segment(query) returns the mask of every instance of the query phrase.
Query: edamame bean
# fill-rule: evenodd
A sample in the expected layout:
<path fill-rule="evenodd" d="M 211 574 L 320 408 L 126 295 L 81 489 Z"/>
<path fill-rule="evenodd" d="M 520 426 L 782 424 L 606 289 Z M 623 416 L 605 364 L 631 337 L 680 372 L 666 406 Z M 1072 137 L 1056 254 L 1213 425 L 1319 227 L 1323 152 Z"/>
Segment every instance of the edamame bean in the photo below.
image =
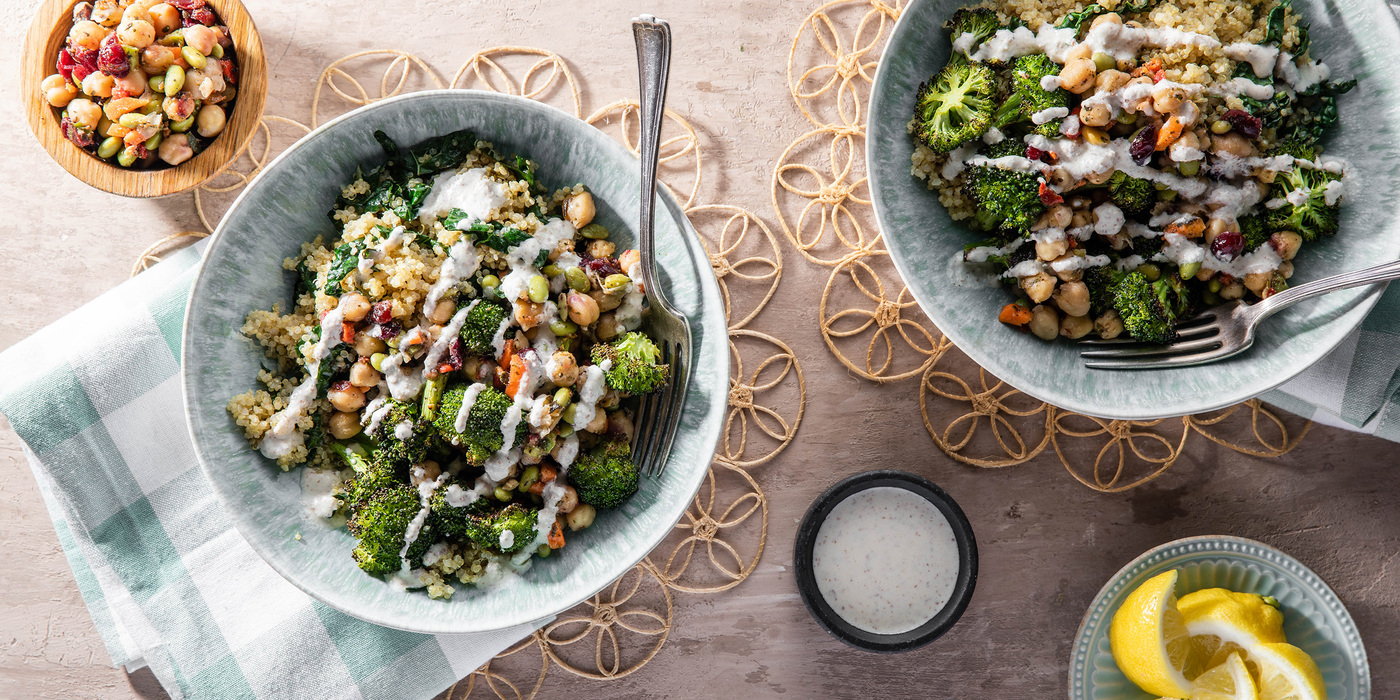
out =
<path fill-rule="evenodd" d="M 218 59 L 222 59 L 224 56 L 224 49 L 221 44 L 216 43 L 212 51 L 212 57 Z"/>
<path fill-rule="evenodd" d="M 1209 292 L 1216 293 L 1220 292 L 1223 286 L 1222 282 L 1217 278 L 1213 278 L 1208 282 L 1207 287 Z"/>
<path fill-rule="evenodd" d="M 481 279 L 481 284 L 483 288 L 494 288 L 499 287 L 501 281 L 497 275 L 489 274 L 482 278 Z"/>
<path fill-rule="evenodd" d="M 129 167 L 134 164 L 137 159 L 135 151 L 129 149 L 123 149 L 117 158 L 119 164 L 124 167 Z"/>
<path fill-rule="evenodd" d="M 190 66 L 197 70 L 203 70 L 207 64 L 207 58 L 196 49 L 187 45 L 181 48 L 181 55 Z"/>
<path fill-rule="evenodd" d="M 550 330 L 557 336 L 566 337 L 575 335 L 578 330 L 578 326 L 569 321 L 560 319 L 559 320 L 551 321 L 549 325 Z"/>
<path fill-rule="evenodd" d="M 188 131 L 194 124 L 196 116 L 192 114 L 186 119 L 171 123 L 171 131 L 178 133 L 183 133 Z"/>
<path fill-rule="evenodd" d="M 565 270 L 564 274 L 569 287 L 575 291 L 582 292 L 587 292 L 591 287 L 591 283 L 586 273 L 582 268 L 576 267 L 570 267 Z"/>
<path fill-rule="evenodd" d="M 1215 134 L 1222 135 L 1229 132 L 1232 128 L 1229 122 L 1222 120 L 1215 120 L 1210 126 L 1210 131 Z"/>
<path fill-rule="evenodd" d="M 138 112 L 131 112 L 121 115 L 118 119 L 118 123 L 122 126 L 131 129 L 135 128 L 144 121 L 143 117 L 146 116 Z"/>
<path fill-rule="evenodd" d="M 1155 281 L 1159 279 L 1161 275 L 1161 270 L 1157 265 L 1150 263 L 1145 263 L 1136 268 L 1136 271 L 1142 273 L 1145 278 L 1149 281 Z"/>
<path fill-rule="evenodd" d="M 623 274 L 613 274 L 605 278 L 603 282 L 604 291 L 608 293 L 612 293 L 620 291 L 626 288 L 631 282 L 631 278 Z"/>
<path fill-rule="evenodd" d="M 153 92 L 162 93 L 164 92 L 164 74 L 152 76 L 148 80 L 148 86 Z"/>
<path fill-rule="evenodd" d="M 561 424 L 557 429 L 557 434 L 560 439 L 568 438 L 570 436 L 574 434 L 575 430 L 572 425 L 566 424 Z"/>
<path fill-rule="evenodd" d="M 546 558 L 550 555 L 552 551 L 548 544 L 543 544 L 538 547 L 536 551 L 536 555 L 541 558 Z"/>
<path fill-rule="evenodd" d="M 100 158 L 107 159 L 115 155 L 122 146 L 124 141 L 120 138 L 114 137 L 108 137 L 100 145 L 97 153 Z"/>
<path fill-rule="evenodd" d="M 1138 118 L 1135 113 L 1123 112 L 1117 119 L 1118 123 L 1125 125 L 1134 125 Z"/>
<path fill-rule="evenodd" d="M 1176 191 L 1168 189 L 1158 191 L 1157 196 L 1160 201 L 1172 201 L 1176 199 L 1177 195 Z"/>
<path fill-rule="evenodd" d="M 164 80 L 164 95 L 171 97 L 176 96 L 184 85 L 186 76 L 184 69 L 177 65 L 171 65 L 166 72 Z"/>
<path fill-rule="evenodd" d="M 509 502 L 512 498 L 512 493 L 500 487 L 496 487 L 493 494 L 496 499 L 503 502 Z"/>
<path fill-rule="evenodd" d="M 542 275 L 535 275 L 528 280 L 528 295 L 531 302 L 538 304 L 545 302 L 549 297 L 549 284 L 547 278 Z"/>
<path fill-rule="evenodd" d="M 1115 68 L 1117 64 L 1116 59 L 1104 52 L 1095 52 L 1091 58 L 1096 67 L 1097 71 L 1101 72 Z"/>
<path fill-rule="evenodd" d="M 1201 267 L 1201 262 L 1189 262 L 1179 266 L 1179 274 L 1184 279 L 1188 279 L 1195 276 L 1199 271 Z"/>
<path fill-rule="evenodd" d="M 540 471 L 538 467 L 533 465 L 525 468 L 522 472 L 519 482 L 518 490 L 527 491 L 539 478 Z"/>
<path fill-rule="evenodd" d="M 163 133 L 158 131 L 147 140 L 144 145 L 148 150 L 153 151 L 159 147 L 163 139 Z"/>
<path fill-rule="evenodd" d="M 384 360 L 388 359 L 388 355 L 384 353 L 374 353 L 371 357 L 370 362 L 372 367 L 377 371 L 382 372 L 382 364 Z"/>
<path fill-rule="evenodd" d="M 1200 164 L 1199 161 L 1188 161 L 1178 164 L 1178 170 L 1182 176 L 1193 177 L 1199 173 Z"/>
<path fill-rule="evenodd" d="M 555 404 L 561 406 L 568 406 L 572 400 L 572 391 L 567 387 L 561 387 L 554 394 L 553 399 Z"/>
<path fill-rule="evenodd" d="M 578 233 L 585 238 L 597 240 L 607 239 L 611 233 L 605 227 L 597 223 L 592 223 L 582 228 Z"/>
<path fill-rule="evenodd" d="M 563 274 L 563 269 L 556 264 L 551 263 L 543 267 L 541 271 L 544 275 L 550 278 L 553 278 Z"/>
<path fill-rule="evenodd" d="M 561 420 L 566 423 L 572 426 L 576 416 L 577 404 L 571 403 L 565 408 L 561 414 Z"/>

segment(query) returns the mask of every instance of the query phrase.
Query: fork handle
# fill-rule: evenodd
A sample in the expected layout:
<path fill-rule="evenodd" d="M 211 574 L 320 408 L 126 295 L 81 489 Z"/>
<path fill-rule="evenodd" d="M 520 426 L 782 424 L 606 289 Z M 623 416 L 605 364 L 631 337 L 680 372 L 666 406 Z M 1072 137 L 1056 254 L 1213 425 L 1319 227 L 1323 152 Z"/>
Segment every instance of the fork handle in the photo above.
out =
<path fill-rule="evenodd" d="M 641 181 L 641 199 L 638 244 L 643 282 L 648 296 L 657 288 L 654 280 L 655 260 L 654 246 L 655 230 L 655 206 L 660 140 L 671 55 L 671 32 L 668 22 L 646 14 L 633 19 L 633 29 L 638 61 L 640 96 L 640 139 L 639 150 Z"/>
<path fill-rule="evenodd" d="M 1271 296 L 1255 304 L 1253 308 L 1260 320 L 1303 300 L 1344 289 L 1383 282 L 1400 278 L 1400 259 L 1371 267 L 1327 277 L 1297 286 Z"/>

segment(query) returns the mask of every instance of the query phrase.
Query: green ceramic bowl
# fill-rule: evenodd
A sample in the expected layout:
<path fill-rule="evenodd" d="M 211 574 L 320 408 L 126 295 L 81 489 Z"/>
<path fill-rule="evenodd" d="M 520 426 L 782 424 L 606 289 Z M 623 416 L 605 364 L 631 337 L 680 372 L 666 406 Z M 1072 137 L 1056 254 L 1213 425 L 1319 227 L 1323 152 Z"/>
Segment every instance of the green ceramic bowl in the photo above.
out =
<path fill-rule="evenodd" d="M 705 476 L 718 439 L 728 386 L 728 348 L 722 301 L 705 253 L 676 200 L 662 190 L 655 229 L 662 286 L 677 308 L 688 317 L 695 336 L 690 394 L 685 399 L 680 427 L 663 476 L 643 479 L 640 490 L 623 508 L 601 513 L 590 529 L 569 535 L 569 546 L 506 585 L 491 589 L 460 589 L 450 601 L 432 600 L 422 592 L 404 594 L 359 570 L 349 556 L 355 542 L 344 529 L 334 530 L 302 513 L 298 473 L 285 473 L 249 447 L 223 408 L 230 397 L 254 387 L 262 353 L 256 343 L 238 334 L 245 314 L 280 300 L 289 307 L 294 281 L 281 262 L 318 234 L 333 238 L 337 230 L 325 214 L 358 165 L 373 165 L 384 156 L 371 134 L 379 128 L 405 147 L 457 129 L 470 129 L 502 150 L 523 154 L 538 162 L 546 186 L 586 183 L 596 195 L 597 219 L 612 231 L 621 248 L 634 241 L 640 192 L 638 163 L 621 145 L 582 121 L 534 101 L 486 92 L 453 90 L 408 94 L 358 109 L 310 133 L 277 158 L 241 194 L 212 237 L 188 304 L 183 344 L 184 391 L 190 432 L 203 468 L 240 533 L 271 566 L 297 586 L 336 609 L 370 622 L 419 633 L 463 633 L 499 629 L 557 614 L 585 600 L 631 568 L 662 540 L 684 513 Z"/>
<path fill-rule="evenodd" d="M 982 367 L 1026 393 L 1065 409 L 1108 418 L 1147 419 L 1201 412 L 1232 405 L 1284 383 L 1326 355 L 1359 325 L 1380 297 L 1380 288 L 1346 290 L 1304 302 L 1264 322 L 1254 347 L 1245 354 L 1213 365 L 1154 371 L 1089 370 L 1082 365 L 1073 342 L 1049 343 L 996 322 L 998 309 L 1013 298 L 1009 291 L 991 289 L 957 261 L 964 245 L 980 238 L 950 219 L 935 194 L 909 173 L 913 142 L 906 129 L 918 85 L 945 65 L 951 47 L 941 24 L 963 3 L 956 0 L 914 0 L 905 7 L 883 53 L 872 90 L 867 141 L 867 158 L 874 208 L 892 259 L 916 300 L 940 330 Z M 1394 157 L 1395 141 L 1400 134 L 1400 72 L 1400 31 L 1388 6 L 1379 0 L 1300 0 L 1293 4 L 1311 24 L 1314 49 L 1338 77 L 1358 77 L 1360 86 L 1340 99 L 1341 126 L 1327 144 L 1329 154 L 1345 157 L 1354 167 L 1343 208 L 1341 233 L 1333 239 L 1306 246 L 1296 260 L 1296 283 L 1365 267 L 1400 256 L 1400 160 Z"/>
<path fill-rule="evenodd" d="M 1122 675 L 1112 657 L 1108 634 L 1111 618 L 1126 597 L 1148 578 L 1172 569 L 1180 570 L 1176 592 L 1178 597 L 1197 590 L 1218 587 L 1276 597 L 1284 616 L 1284 630 L 1287 641 L 1311 655 L 1323 674 L 1329 699 L 1370 700 L 1371 682 L 1366 651 L 1352 618 L 1333 590 L 1306 566 L 1284 553 L 1260 542 L 1229 536 L 1202 536 L 1182 539 L 1153 548 L 1124 567 L 1103 587 L 1090 606 L 1077 633 L 1070 662 L 1069 700 L 1156 700 Z"/>

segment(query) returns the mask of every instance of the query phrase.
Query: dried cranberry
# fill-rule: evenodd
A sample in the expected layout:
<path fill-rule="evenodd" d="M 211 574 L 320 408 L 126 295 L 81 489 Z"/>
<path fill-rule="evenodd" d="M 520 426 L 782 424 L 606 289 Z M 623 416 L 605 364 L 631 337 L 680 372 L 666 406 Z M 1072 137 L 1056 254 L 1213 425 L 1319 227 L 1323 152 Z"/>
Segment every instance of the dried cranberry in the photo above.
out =
<path fill-rule="evenodd" d="M 389 301 L 381 301 L 372 304 L 370 313 L 371 321 L 380 324 L 388 323 L 392 318 L 392 303 Z"/>
<path fill-rule="evenodd" d="M 1030 160 L 1036 161 L 1040 160 L 1044 153 L 1043 151 L 1033 146 L 1027 145 L 1025 152 L 1025 157 Z"/>
<path fill-rule="evenodd" d="M 1039 183 L 1039 188 L 1038 195 L 1042 203 L 1046 206 L 1052 206 L 1063 202 L 1063 197 L 1049 188 L 1045 181 L 1041 180 Z"/>
<path fill-rule="evenodd" d="M 236 85 L 238 81 L 238 74 L 236 65 L 229 59 L 220 59 L 219 62 L 225 80 L 228 85 Z"/>
<path fill-rule="evenodd" d="M 1155 150 L 1159 127 L 1155 122 L 1140 128 L 1132 139 L 1130 146 L 1130 155 L 1135 163 L 1140 166 L 1146 166 L 1150 161 Z"/>
<path fill-rule="evenodd" d="M 586 271 L 600 278 L 605 278 L 610 275 L 623 273 L 617 262 L 613 258 L 607 257 L 598 257 L 596 258 L 587 258 L 582 261 L 582 265 Z"/>
<path fill-rule="evenodd" d="M 375 324 L 370 330 L 369 334 L 382 340 L 388 340 L 396 337 L 402 333 L 401 327 L 397 322 L 391 321 Z"/>
<path fill-rule="evenodd" d="M 125 77 L 130 72 L 130 63 L 129 58 L 117 37 L 117 33 L 113 32 L 103 40 L 98 53 L 97 66 L 103 73 L 115 78 Z"/>
<path fill-rule="evenodd" d="M 1226 112 L 1222 118 L 1231 125 L 1234 130 L 1249 139 L 1258 139 L 1262 130 L 1262 120 L 1243 110 L 1233 109 Z"/>
<path fill-rule="evenodd" d="M 182 11 L 182 27 L 187 27 L 197 25 L 212 26 L 218 20 L 212 11 L 206 7 L 199 7 L 194 9 Z"/>
<path fill-rule="evenodd" d="M 79 66 L 68 49 L 66 48 L 60 51 L 58 58 L 56 62 L 56 67 L 58 71 L 66 81 L 74 82 L 80 82 L 80 78 L 78 81 L 73 81 L 73 70 Z"/>
<path fill-rule="evenodd" d="M 150 155 L 150 153 L 143 142 L 137 142 L 136 144 L 127 147 L 136 157 L 139 160 L 147 159 Z"/>
<path fill-rule="evenodd" d="M 1228 262 L 1233 260 L 1244 251 L 1245 241 L 1241 232 L 1228 230 L 1217 235 L 1210 245 L 1210 249 L 1213 255 L 1223 261 Z"/>
<path fill-rule="evenodd" d="M 167 0 L 167 4 L 171 5 L 177 9 L 184 11 L 206 7 L 206 0 Z"/>
<path fill-rule="evenodd" d="M 448 345 L 446 357 L 439 366 L 439 372 L 446 372 L 461 369 L 464 363 L 465 351 L 465 346 L 459 335 L 452 338 Z"/>
<path fill-rule="evenodd" d="M 65 137 L 81 148 L 87 148 L 95 144 L 95 140 L 93 133 L 89 130 L 79 126 L 72 121 L 69 115 L 65 112 L 62 116 L 60 122 L 61 130 Z"/>
<path fill-rule="evenodd" d="M 333 382 L 330 386 L 330 391 L 343 392 L 350 390 L 352 384 L 347 380 L 340 380 Z"/>

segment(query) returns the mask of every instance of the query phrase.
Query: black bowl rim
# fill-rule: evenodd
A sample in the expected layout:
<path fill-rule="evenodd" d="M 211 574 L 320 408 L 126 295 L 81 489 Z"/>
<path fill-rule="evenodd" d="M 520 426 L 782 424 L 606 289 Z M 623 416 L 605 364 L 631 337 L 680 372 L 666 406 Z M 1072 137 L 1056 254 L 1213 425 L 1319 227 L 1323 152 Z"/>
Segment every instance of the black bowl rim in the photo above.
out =
<path fill-rule="evenodd" d="M 970 602 L 976 585 L 978 569 L 978 556 L 975 537 L 969 521 L 954 499 L 932 481 L 918 475 L 896 470 L 873 470 L 850 476 L 832 486 L 813 502 L 798 528 L 794 552 L 794 571 L 800 596 L 808 610 L 822 628 L 839 640 L 855 648 L 876 653 L 898 653 L 924 646 L 945 634 L 960 618 Z M 925 498 L 945 516 L 952 528 L 959 552 L 959 574 L 948 603 L 932 618 L 914 630 L 892 635 L 873 633 L 858 629 L 840 617 L 827 603 L 818 589 L 812 567 L 812 555 L 816 537 L 821 525 L 835 506 L 856 493 L 875 487 L 902 488 Z"/>

